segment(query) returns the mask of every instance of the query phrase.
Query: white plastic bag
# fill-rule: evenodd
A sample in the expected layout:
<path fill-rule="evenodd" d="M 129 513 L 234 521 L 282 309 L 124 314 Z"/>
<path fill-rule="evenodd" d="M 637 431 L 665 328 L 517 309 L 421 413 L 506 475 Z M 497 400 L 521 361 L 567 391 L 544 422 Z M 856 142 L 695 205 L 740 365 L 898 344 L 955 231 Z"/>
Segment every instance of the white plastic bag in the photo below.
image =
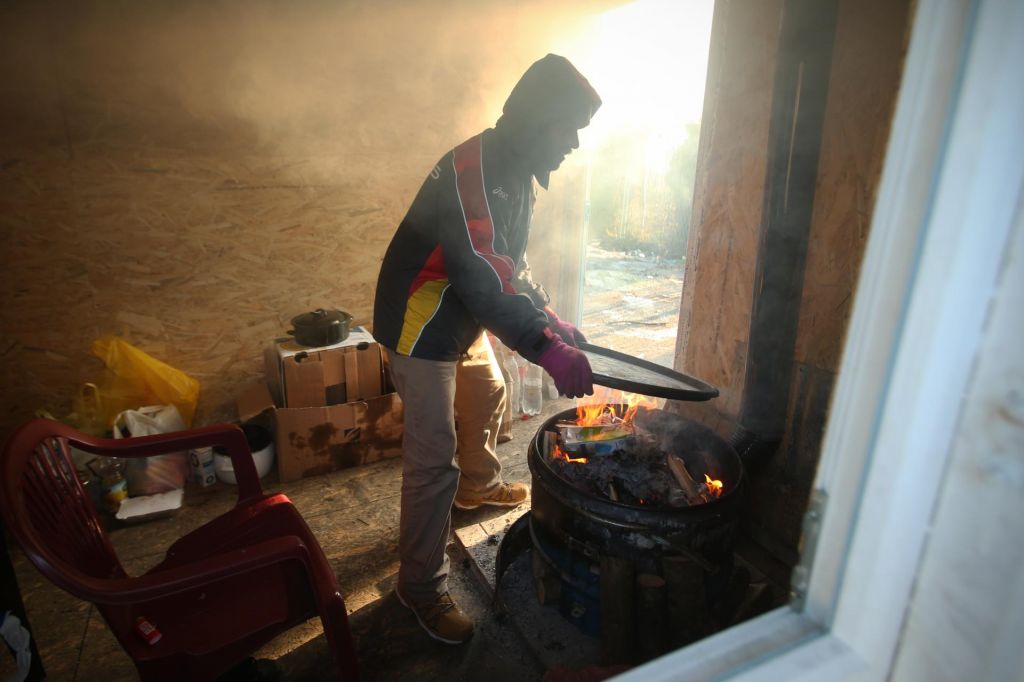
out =
<path fill-rule="evenodd" d="M 129 497 L 156 494 L 184 487 L 188 475 L 189 467 L 187 451 L 127 460 L 126 473 Z M 113 431 L 115 438 L 137 437 L 185 430 L 185 425 L 175 405 L 156 405 L 120 412 L 114 420 Z"/>

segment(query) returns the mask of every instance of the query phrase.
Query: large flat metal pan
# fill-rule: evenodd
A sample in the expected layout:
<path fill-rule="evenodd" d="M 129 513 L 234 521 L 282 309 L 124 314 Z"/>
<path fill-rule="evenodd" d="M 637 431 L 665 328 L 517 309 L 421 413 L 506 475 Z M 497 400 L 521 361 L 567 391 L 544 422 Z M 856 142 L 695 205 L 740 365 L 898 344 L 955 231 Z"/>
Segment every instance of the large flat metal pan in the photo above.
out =
<path fill-rule="evenodd" d="M 698 379 L 645 360 L 609 349 L 582 342 L 579 347 L 586 355 L 593 371 L 593 383 L 606 387 L 654 397 L 686 401 L 704 401 L 717 397 L 719 393 L 718 389 Z"/>

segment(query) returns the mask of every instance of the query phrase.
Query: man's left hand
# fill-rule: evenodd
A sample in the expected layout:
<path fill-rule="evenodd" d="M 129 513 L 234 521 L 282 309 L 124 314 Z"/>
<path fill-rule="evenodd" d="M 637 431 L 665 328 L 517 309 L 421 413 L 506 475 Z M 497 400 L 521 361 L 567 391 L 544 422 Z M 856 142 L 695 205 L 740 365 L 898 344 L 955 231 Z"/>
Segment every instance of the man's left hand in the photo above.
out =
<path fill-rule="evenodd" d="M 559 335 L 564 342 L 576 348 L 581 343 L 586 343 L 587 339 L 581 331 L 572 324 L 561 319 L 557 315 L 550 307 L 545 307 L 545 312 L 549 319 L 549 325 L 552 331 Z"/>

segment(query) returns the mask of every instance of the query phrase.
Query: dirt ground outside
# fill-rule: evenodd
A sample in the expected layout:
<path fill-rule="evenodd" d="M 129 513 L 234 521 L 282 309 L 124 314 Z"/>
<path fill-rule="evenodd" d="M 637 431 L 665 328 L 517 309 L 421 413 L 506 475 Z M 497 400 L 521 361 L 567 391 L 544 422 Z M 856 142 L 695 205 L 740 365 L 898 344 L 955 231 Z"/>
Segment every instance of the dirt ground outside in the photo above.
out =
<path fill-rule="evenodd" d="M 594 244 L 589 244 L 587 254 L 581 330 L 586 334 L 590 343 L 639 357 L 669 367 L 673 364 L 684 269 L 684 259 L 671 260 L 637 251 L 626 252 L 605 250 Z"/>

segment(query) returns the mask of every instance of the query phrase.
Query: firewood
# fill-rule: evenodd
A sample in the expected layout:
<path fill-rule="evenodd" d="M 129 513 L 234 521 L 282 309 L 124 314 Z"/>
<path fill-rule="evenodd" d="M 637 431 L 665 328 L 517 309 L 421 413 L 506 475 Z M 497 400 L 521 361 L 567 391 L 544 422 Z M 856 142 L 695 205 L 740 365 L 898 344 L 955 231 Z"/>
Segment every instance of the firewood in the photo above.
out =
<path fill-rule="evenodd" d="M 668 651 L 668 606 L 666 598 L 666 582 L 660 575 L 643 573 L 636 576 L 636 640 L 635 663 L 641 663 L 650 660 Z"/>
<path fill-rule="evenodd" d="M 662 562 L 662 573 L 666 582 L 665 592 L 667 597 L 669 646 L 675 648 L 691 643 L 707 635 L 711 630 L 711 620 L 705 594 L 705 572 L 699 564 L 685 557 L 663 557 Z"/>
<path fill-rule="evenodd" d="M 531 558 L 535 589 L 538 601 L 542 605 L 547 605 L 557 603 L 561 593 L 561 582 L 560 578 L 538 553 L 534 551 Z"/>
<path fill-rule="evenodd" d="M 602 662 L 606 664 L 630 662 L 632 645 L 634 640 L 634 565 L 628 560 L 610 556 L 602 556 L 600 563 L 600 613 Z"/>
<path fill-rule="evenodd" d="M 682 459 L 670 454 L 666 454 L 666 461 L 669 469 L 677 482 L 686 494 L 690 501 L 691 505 L 708 501 L 707 494 L 697 482 L 690 475 Z"/>

